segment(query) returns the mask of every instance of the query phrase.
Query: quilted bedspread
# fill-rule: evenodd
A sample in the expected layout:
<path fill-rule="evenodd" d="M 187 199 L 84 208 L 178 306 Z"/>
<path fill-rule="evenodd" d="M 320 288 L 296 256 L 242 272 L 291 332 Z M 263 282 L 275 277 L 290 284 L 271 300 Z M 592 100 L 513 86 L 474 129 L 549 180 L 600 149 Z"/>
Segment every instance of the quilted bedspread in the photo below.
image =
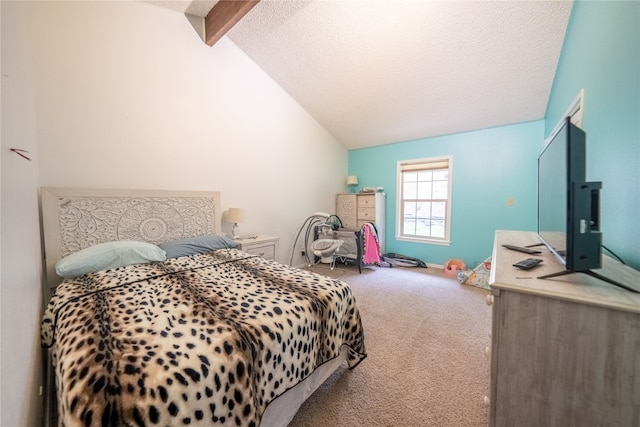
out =
<path fill-rule="evenodd" d="M 209 253 L 171 259 L 160 263 L 141 264 L 89 274 L 64 281 L 55 291 L 42 320 L 42 345 L 51 348 L 56 378 L 60 425 L 140 426 L 213 425 L 258 426 L 266 406 L 274 399 L 310 375 L 316 367 L 338 356 L 343 345 L 349 349 L 348 361 L 351 369 L 366 357 L 363 331 L 359 312 L 350 288 L 343 282 L 262 259 L 234 249 L 224 249 Z"/>

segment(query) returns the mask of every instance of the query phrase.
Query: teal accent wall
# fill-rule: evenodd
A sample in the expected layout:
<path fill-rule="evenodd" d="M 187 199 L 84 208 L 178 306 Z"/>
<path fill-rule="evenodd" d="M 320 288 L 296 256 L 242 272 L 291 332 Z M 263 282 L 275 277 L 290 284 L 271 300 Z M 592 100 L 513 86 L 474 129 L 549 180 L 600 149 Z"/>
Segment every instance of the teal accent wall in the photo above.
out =
<path fill-rule="evenodd" d="M 640 1 L 575 1 L 545 117 L 545 136 L 549 134 L 580 90 L 584 87 L 584 116 L 583 127 L 587 136 L 587 179 L 591 181 L 602 181 L 601 202 L 601 227 L 604 245 L 621 257 L 628 264 L 640 270 Z"/>
<path fill-rule="evenodd" d="M 349 174 L 358 176 L 360 188 L 364 186 L 383 186 L 386 194 L 386 252 L 394 252 L 418 258 L 428 263 L 443 265 L 450 258 L 460 258 L 470 267 L 474 267 L 480 262 L 491 256 L 495 230 L 503 229 L 535 231 L 537 214 L 537 158 L 543 146 L 544 134 L 544 120 L 514 125 L 354 150 L 349 151 Z M 400 241 L 395 240 L 396 206 L 396 183 L 397 161 L 442 156 L 453 155 L 451 242 L 450 246 Z M 513 206 L 507 206 L 507 199 L 513 199 Z"/>

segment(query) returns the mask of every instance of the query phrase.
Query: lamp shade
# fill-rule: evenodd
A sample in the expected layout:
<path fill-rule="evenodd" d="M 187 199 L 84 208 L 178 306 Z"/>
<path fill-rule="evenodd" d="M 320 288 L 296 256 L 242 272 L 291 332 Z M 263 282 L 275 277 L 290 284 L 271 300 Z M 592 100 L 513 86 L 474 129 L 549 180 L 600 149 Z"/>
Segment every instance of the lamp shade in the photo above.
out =
<path fill-rule="evenodd" d="M 348 176 L 347 179 L 347 185 L 358 185 L 358 180 L 357 176 Z"/>
<path fill-rule="evenodd" d="M 238 208 L 229 208 L 226 216 L 227 222 L 233 223 L 238 224 L 236 223 L 241 223 L 244 221 L 245 213 L 244 209 Z"/>

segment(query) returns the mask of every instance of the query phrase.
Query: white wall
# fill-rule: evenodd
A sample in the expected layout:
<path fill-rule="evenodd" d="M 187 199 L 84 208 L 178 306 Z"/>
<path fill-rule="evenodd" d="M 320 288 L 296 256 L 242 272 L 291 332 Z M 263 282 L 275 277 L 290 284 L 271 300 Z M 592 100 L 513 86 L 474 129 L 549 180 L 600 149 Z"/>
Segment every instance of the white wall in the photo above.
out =
<path fill-rule="evenodd" d="M 212 48 L 202 42 L 183 14 L 143 3 L 108 2 L 47 2 L 31 7 L 38 103 L 38 147 L 42 159 L 40 169 L 42 185 L 103 187 L 221 190 L 223 207 L 244 207 L 247 213 L 247 223 L 242 225 L 241 233 L 272 233 L 282 237 L 282 247 L 287 248 L 296 223 L 301 223 L 308 212 L 332 209 L 335 192 L 344 190 L 347 167 L 347 151 L 226 37 Z"/>
<path fill-rule="evenodd" d="M 36 137 L 35 96 L 33 85 L 33 70 L 29 61 L 28 36 L 24 24 L 25 20 L 23 3 L 2 1 L 1 5 L 2 53 L 1 150 L 1 260 L 0 295 L 1 301 L 0 322 L 1 326 L 0 371 L 1 390 L 0 426 L 29 426 L 39 424 L 41 411 L 38 391 L 42 376 L 39 337 L 39 325 L 42 301 L 41 280 L 41 258 L 38 210 L 38 170 L 39 160 Z M 29 161 L 9 151 L 10 147 L 28 150 Z"/>
<path fill-rule="evenodd" d="M 38 331 L 41 300 L 39 288 L 40 273 L 37 186 L 205 190 L 221 190 L 223 208 L 238 207 L 246 208 L 246 223 L 241 225 L 240 234 L 261 233 L 281 236 L 280 260 L 288 263 L 290 247 L 298 228 L 311 212 L 322 211 L 334 212 L 334 194 L 346 190 L 347 151 L 226 37 L 211 48 L 202 42 L 183 14 L 147 4 L 134 2 L 1 2 L 2 8 L 3 139 L 2 200 L 2 414 L 1 425 L 34 425 L 40 373 L 36 366 L 39 362 Z M 31 163 L 6 154 L 5 110 L 19 105 L 10 127 L 21 147 L 29 149 L 35 161 Z M 17 65 L 19 92 L 6 94 L 5 64 Z M 230 232 L 230 225 L 223 224 L 223 231 Z M 12 331 L 5 327 L 11 321 Z"/>

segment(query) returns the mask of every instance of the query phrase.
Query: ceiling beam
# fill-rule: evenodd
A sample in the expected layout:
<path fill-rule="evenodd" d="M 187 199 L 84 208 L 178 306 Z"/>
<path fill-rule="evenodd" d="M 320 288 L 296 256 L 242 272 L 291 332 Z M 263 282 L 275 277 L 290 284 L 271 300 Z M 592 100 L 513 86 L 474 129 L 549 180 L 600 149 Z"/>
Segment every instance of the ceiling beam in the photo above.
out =
<path fill-rule="evenodd" d="M 256 5 L 261 0 L 219 0 L 209 12 L 205 18 L 205 43 L 211 47 L 221 38 Z"/>

